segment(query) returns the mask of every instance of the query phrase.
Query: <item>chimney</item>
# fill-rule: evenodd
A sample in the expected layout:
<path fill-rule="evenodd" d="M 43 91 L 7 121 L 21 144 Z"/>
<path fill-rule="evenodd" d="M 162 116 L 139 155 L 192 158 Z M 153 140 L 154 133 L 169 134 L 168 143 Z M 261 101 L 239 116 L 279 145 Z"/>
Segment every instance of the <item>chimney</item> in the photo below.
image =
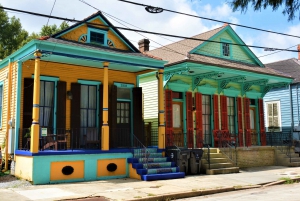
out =
<path fill-rule="evenodd" d="M 149 46 L 150 42 L 149 39 L 142 39 L 138 41 L 139 48 L 140 52 L 144 52 L 149 51 Z"/>
<path fill-rule="evenodd" d="M 300 45 L 299 43 L 297 48 L 298 52 L 298 60 L 300 60 Z"/>

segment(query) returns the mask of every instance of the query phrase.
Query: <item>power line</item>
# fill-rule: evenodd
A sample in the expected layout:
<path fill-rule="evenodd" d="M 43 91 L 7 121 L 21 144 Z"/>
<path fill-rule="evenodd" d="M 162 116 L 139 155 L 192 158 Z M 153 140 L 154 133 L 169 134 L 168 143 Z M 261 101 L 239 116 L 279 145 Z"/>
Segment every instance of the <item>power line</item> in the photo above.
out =
<path fill-rule="evenodd" d="M 72 19 L 53 16 L 37 13 L 21 10 L 4 7 L 0 6 L 0 8 L 7 10 L 17 11 L 18 12 L 25 13 L 42 17 L 47 17 L 55 19 L 73 22 L 85 23 L 89 25 L 91 25 L 109 28 L 109 27 L 124 30 L 138 32 L 156 35 L 158 35 L 176 38 L 186 39 L 200 41 L 205 42 L 209 42 L 222 44 L 224 42 L 219 41 L 207 40 L 196 38 L 187 37 L 183 36 L 168 34 L 156 32 L 146 31 L 135 29 L 121 27 L 105 25 L 101 25 L 96 23 L 87 22 L 85 21 Z M 261 46 L 248 45 L 244 44 L 229 43 L 227 44 L 238 46 L 251 47 L 253 48 L 268 49 L 285 51 L 294 52 L 300 52 L 297 50 L 290 50 L 279 48 L 273 48 Z"/>
<path fill-rule="evenodd" d="M 272 33 L 281 35 L 293 37 L 300 38 L 300 36 L 297 36 L 283 33 L 267 30 L 254 27 L 252 27 L 244 25 L 233 23 L 228 22 L 219 20 L 216 20 L 211 18 L 203 17 L 186 13 L 184 13 L 176 11 L 163 8 L 159 8 L 162 9 L 164 11 L 166 11 L 174 13 L 188 16 L 198 18 L 207 20 L 212 21 L 229 24 L 232 25 L 255 30 L 260 31 Z M 152 7 L 154 6 L 138 3 L 134 2 L 125 0 L 117 0 L 123 2 L 140 6 L 147 7 Z M 157 8 L 159 7 L 155 7 L 153 8 Z"/>

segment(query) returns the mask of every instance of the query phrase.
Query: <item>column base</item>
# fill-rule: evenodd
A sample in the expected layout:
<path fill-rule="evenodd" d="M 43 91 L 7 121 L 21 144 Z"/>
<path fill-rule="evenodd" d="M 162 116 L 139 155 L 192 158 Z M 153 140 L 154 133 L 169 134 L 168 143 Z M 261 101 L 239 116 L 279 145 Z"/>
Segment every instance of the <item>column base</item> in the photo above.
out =
<path fill-rule="evenodd" d="M 165 126 L 159 126 L 158 131 L 158 148 L 160 149 L 164 149 L 165 147 Z"/>
<path fill-rule="evenodd" d="M 30 152 L 34 153 L 38 153 L 39 149 L 39 134 L 40 128 L 39 124 L 32 124 L 31 127 L 31 132 L 30 147 Z"/>
<path fill-rule="evenodd" d="M 109 126 L 102 126 L 101 141 L 101 150 L 109 150 Z"/>

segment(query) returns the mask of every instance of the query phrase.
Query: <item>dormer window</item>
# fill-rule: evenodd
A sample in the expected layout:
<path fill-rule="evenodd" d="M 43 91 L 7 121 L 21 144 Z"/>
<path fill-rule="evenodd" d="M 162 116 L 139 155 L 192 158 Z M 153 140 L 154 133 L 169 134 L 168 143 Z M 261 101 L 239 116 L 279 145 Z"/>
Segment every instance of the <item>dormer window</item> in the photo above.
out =
<path fill-rule="evenodd" d="M 222 43 L 223 56 L 230 56 L 230 51 L 229 44 L 227 43 Z"/>
<path fill-rule="evenodd" d="M 107 32 L 108 30 L 101 29 L 88 27 L 87 42 L 88 43 L 99 45 L 107 46 Z"/>
<path fill-rule="evenodd" d="M 220 52 L 222 57 L 227 57 L 231 58 L 232 57 L 232 53 L 231 44 L 232 43 L 231 40 L 223 39 L 221 39 L 221 52 Z"/>

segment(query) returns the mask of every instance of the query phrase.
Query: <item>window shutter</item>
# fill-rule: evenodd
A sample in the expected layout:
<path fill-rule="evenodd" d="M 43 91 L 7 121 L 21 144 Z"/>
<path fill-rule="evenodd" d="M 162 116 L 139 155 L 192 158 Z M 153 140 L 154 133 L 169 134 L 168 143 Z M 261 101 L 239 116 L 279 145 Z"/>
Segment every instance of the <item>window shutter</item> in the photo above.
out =
<path fill-rule="evenodd" d="M 203 146 L 203 128 L 202 111 L 202 94 L 200 93 L 195 93 L 195 98 L 196 116 L 196 144 L 197 148 L 202 148 Z"/>
<path fill-rule="evenodd" d="M 118 143 L 113 139 L 116 139 L 117 135 L 117 86 L 113 85 L 111 86 L 111 90 L 109 102 L 109 124 L 110 134 L 109 139 L 110 147 L 114 148 L 115 143 Z"/>
<path fill-rule="evenodd" d="M 143 99 L 142 88 L 140 87 L 135 87 L 137 88 L 133 88 L 133 106 L 134 104 L 133 111 L 133 132 L 136 137 L 144 144 L 145 144 L 144 125 L 142 111 L 142 97 Z"/>
<path fill-rule="evenodd" d="M 56 117 L 56 121 L 57 131 L 60 132 L 65 132 L 66 126 L 66 82 L 62 81 L 58 81 L 57 84 L 57 106 Z"/>
<path fill-rule="evenodd" d="M 214 109 L 213 107 L 214 115 L 214 130 L 213 132 L 214 136 L 213 134 L 214 140 L 214 146 L 217 147 L 218 147 L 218 140 L 219 124 L 219 117 L 218 102 L 218 95 L 213 95 L 213 99 Z"/>
<path fill-rule="evenodd" d="M 186 112 L 187 134 L 187 138 L 188 148 L 194 148 L 194 144 L 193 127 L 193 101 L 192 92 L 186 92 Z"/>
<path fill-rule="evenodd" d="M 220 95 L 221 105 L 221 126 L 222 130 L 227 131 L 228 131 L 228 120 L 227 105 L 227 97 L 222 95 L 221 97 Z"/>
<path fill-rule="evenodd" d="M 173 146 L 173 122 L 172 99 L 172 90 L 165 90 L 165 117 L 166 125 L 165 129 L 166 131 L 166 140 L 165 138 L 166 143 L 166 147 L 169 146 Z"/>
<path fill-rule="evenodd" d="M 250 99 L 248 98 L 244 98 L 244 116 L 246 136 L 246 146 L 251 146 L 251 138 L 250 121 Z"/>
<path fill-rule="evenodd" d="M 266 146 L 266 134 L 265 129 L 264 118 L 263 103 L 263 99 L 258 99 L 259 113 L 259 122 L 260 132 L 261 144 L 262 146 Z"/>
<path fill-rule="evenodd" d="M 81 91 L 81 85 L 78 83 L 71 83 L 71 91 L 72 95 L 71 106 L 71 138 L 72 148 L 76 148 L 79 146 L 80 136 L 80 116 L 81 112 L 80 109 Z"/>
<path fill-rule="evenodd" d="M 238 142 L 240 147 L 244 146 L 243 145 L 243 132 L 242 117 L 242 99 L 243 98 L 239 97 L 237 99 L 237 105 L 238 121 Z"/>
<path fill-rule="evenodd" d="M 99 102 L 98 100 L 99 108 L 99 114 L 98 118 L 99 122 L 99 129 L 98 127 L 100 139 L 101 139 L 102 128 L 103 122 L 103 85 L 99 85 Z"/>

